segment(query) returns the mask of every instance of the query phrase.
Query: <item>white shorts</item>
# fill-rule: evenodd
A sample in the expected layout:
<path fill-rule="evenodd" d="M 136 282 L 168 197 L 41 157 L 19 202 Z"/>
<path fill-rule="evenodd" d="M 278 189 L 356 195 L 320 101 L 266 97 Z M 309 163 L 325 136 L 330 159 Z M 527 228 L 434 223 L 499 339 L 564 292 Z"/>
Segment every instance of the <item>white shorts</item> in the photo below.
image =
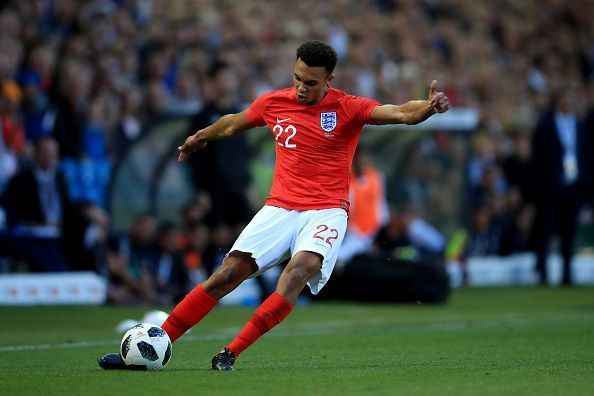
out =
<path fill-rule="evenodd" d="M 320 254 L 323 258 L 322 266 L 319 272 L 313 275 L 308 282 L 312 294 L 317 294 L 329 279 L 337 259 L 340 248 L 346 229 L 348 216 L 344 209 L 336 208 L 304 211 L 292 210 L 266 205 L 256 214 L 237 239 L 230 252 L 237 251 L 250 253 L 260 269 L 251 276 L 257 276 L 268 269 L 283 262 L 300 251 L 308 251 Z"/>

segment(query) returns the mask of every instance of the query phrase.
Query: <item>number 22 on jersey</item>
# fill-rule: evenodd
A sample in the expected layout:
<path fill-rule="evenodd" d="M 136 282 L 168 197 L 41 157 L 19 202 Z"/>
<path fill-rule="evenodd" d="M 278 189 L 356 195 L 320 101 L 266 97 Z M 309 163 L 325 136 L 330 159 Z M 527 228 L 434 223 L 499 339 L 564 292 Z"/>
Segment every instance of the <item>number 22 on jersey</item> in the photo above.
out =
<path fill-rule="evenodd" d="M 277 123 L 273 128 L 273 132 L 275 135 L 275 139 L 278 145 L 282 147 L 289 148 L 295 148 L 297 147 L 296 143 L 291 143 L 291 139 L 296 135 L 297 131 L 293 125 L 289 125 L 283 128 L 283 126 Z"/>

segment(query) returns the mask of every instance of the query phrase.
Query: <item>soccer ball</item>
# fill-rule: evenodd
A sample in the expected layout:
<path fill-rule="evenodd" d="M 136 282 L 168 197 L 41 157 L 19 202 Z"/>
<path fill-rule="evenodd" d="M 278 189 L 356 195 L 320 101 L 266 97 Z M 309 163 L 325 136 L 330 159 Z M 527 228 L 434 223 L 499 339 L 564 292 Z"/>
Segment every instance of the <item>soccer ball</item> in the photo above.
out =
<path fill-rule="evenodd" d="M 160 327 L 149 323 L 141 323 L 127 330 L 123 337 L 120 348 L 120 354 L 126 365 L 132 365 L 139 366 L 148 370 L 159 370 L 164 368 L 170 359 L 172 354 L 172 345 L 169 337 L 165 331 Z"/>

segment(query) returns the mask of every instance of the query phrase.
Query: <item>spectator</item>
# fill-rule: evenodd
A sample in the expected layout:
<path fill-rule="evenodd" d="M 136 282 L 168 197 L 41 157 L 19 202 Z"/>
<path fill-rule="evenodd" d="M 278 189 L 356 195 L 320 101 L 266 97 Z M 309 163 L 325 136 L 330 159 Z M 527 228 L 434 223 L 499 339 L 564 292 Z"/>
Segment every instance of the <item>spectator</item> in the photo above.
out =
<path fill-rule="evenodd" d="M 532 155 L 531 138 L 528 133 L 519 132 L 513 138 L 513 153 L 504 160 L 502 166 L 507 184 L 511 187 L 516 187 L 520 193 L 520 199 L 524 203 L 533 201 L 533 192 L 532 194 L 534 171 L 532 168 Z"/>
<path fill-rule="evenodd" d="M 381 229 L 375 242 L 378 247 L 383 250 L 392 253 L 389 255 L 405 256 L 401 258 L 414 259 L 428 259 L 441 261 L 445 248 L 445 239 L 441 233 L 419 215 L 418 211 L 412 206 L 408 207 L 399 212 L 394 205 L 390 209 L 389 223 Z M 399 251 L 407 251 L 401 255 Z"/>
<path fill-rule="evenodd" d="M 20 115 L 19 108 L 22 101 L 22 93 L 20 87 L 14 81 L 8 80 L 2 84 L 2 89 L 0 97 L 0 129 L 2 132 L 2 140 L 6 148 L 18 155 L 23 155 L 25 148 L 25 132 Z"/>
<path fill-rule="evenodd" d="M 92 87 L 93 71 L 92 67 L 84 62 L 74 58 L 64 60 L 60 68 L 58 86 L 59 94 L 59 98 L 56 104 L 56 116 L 53 133 L 61 148 L 61 157 L 66 157 L 74 159 L 79 159 L 85 157 L 84 137 L 84 133 L 87 122 L 87 114 Z"/>
<path fill-rule="evenodd" d="M 505 217 L 501 229 L 500 242 L 498 250 L 499 254 L 504 255 L 530 251 L 533 243 L 532 232 L 534 221 L 534 181 L 535 169 L 533 169 L 531 139 L 530 134 L 521 132 L 512 136 L 513 146 L 513 152 L 503 161 L 502 166 L 508 187 L 505 197 Z"/>
<path fill-rule="evenodd" d="M 110 114 L 109 99 L 106 94 L 96 96 L 91 102 L 82 127 L 81 157 L 66 157 L 61 159 L 61 166 L 68 180 L 70 197 L 76 201 L 91 202 L 102 207 L 106 207 L 106 196 L 109 180 L 111 167 L 108 156 L 106 141 L 106 131 L 109 126 L 108 115 Z"/>
<path fill-rule="evenodd" d="M 210 197 L 210 195 L 205 192 L 198 192 L 194 200 L 193 200 L 183 207 L 180 215 L 181 217 L 182 224 L 185 229 L 189 229 L 193 225 L 197 223 L 204 223 L 210 212 L 212 207 L 212 203 Z"/>
<path fill-rule="evenodd" d="M 536 204 L 535 237 L 536 268 L 542 285 L 548 282 L 547 260 L 550 238 L 555 234 L 559 234 L 561 255 L 563 260 L 562 283 L 568 285 L 572 283 L 571 264 L 574 252 L 574 240 L 576 235 L 578 215 L 592 187 L 593 159 L 594 155 L 591 151 L 589 132 L 584 123 L 579 120 L 576 91 L 571 85 L 558 90 L 553 102 L 553 108 L 541 116 L 532 139 L 534 169 L 538 170 L 535 175 L 535 200 Z"/>
<path fill-rule="evenodd" d="M 588 133 L 590 137 L 590 143 L 589 152 L 594 154 L 594 82 L 591 82 L 589 88 L 589 106 L 587 114 L 585 120 L 585 126 Z M 594 209 L 594 180 L 592 180 L 590 187 L 589 197 L 589 201 Z M 591 176 L 594 177 L 594 175 Z"/>
<path fill-rule="evenodd" d="M 212 209 L 207 221 L 211 226 L 225 223 L 238 228 L 242 228 L 252 216 L 252 208 L 248 198 L 249 194 L 250 176 L 248 170 L 248 149 L 245 135 L 240 135 L 228 142 L 210 142 L 207 148 L 190 159 L 193 172 L 193 181 L 198 191 L 208 192 L 212 201 Z M 240 111 L 240 106 L 236 93 L 238 85 L 237 73 L 230 65 L 217 61 L 209 70 L 209 91 L 208 100 L 201 111 L 193 118 L 192 125 L 193 132 L 210 125 L 212 121 L 226 114 L 236 113 Z M 203 171 L 208 168 L 208 172 Z"/>
<path fill-rule="evenodd" d="M 497 253 L 504 256 L 516 253 L 527 252 L 532 250 L 532 235 L 534 220 L 534 205 L 524 203 L 520 189 L 514 186 L 509 189 L 506 194 L 506 200 L 505 217 L 501 225 L 499 245 Z"/>
<path fill-rule="evenodd" d="M 27 139 L 33 141 L 41 137 L 51 133 L 50 128 L 54 115 L 51 109 L 51 93 L 54 88 L 54 76 L 57 59 L 57 55 L 53 45 L 49 42 L 42 42 L 31 49 L 28 55 L 28 59 L 24 68 L 19 75 L 19 82 L 23 88 L 24 94 L 23 113 Z"/>
<path fill-rule="evenodd" d="M 161 81 L 155 79 L 148 82 L 146 86 L 146 92 L 144 105 L 147 112 L 147 123 L 151 124 L 160 122 L 170 118 L 170 109 L 169 104 L 171 95 L 167 90 L 165 84 Z"/>
<path fill-rule="evenodd" d="M 154 248 L 156 229 L 156 220 L 150 215 L 140 215 L 132 223 L 127 234 L 112 236 L 107 254 L 107 263 L 109 284 L 108 293 L 108 301 L 113 303 L 138 305 L 139 304 L 151 305 L 159 302 L 159 295 L 150 269 L 156 267 L 154 263 L 155 253 Z"/>
<path fill-rule="evenodd" d="M 173 224 L 168 223 L 160 226 L 158 231 L 157 240 L 157 249 L 156 256 L 151 271 L 155 282 L 158 299 L 160 305 L 170 305 L 179 302 L 193 286 L 189 282 L 188 272 L 184 262 L 183 256 L 177 245 L 179 237 L 178 232 Z"/>
<path fill-rule="evenodd" d="M 338 258 L 339 262 L 347 262 L 354 256 L 368 250 L 380 229 L 388 222 L 389 212 L 384 190 L 384 182 L 383 177 L 380 173 L 371 163 L 370 154 L 366 148 L 359 148 L 353 160 L 349 195 L 350 207 L 349 221 L 346 234 L 341 246 Z"/>
<path fill-rule="evenodd" d="M 0 194 L 1 194 L 9 180 L 18 171 L 18 158 L 24 152 L 25 136 L 23 128 L 20 122 L 18 111 L 18 106 L 22 96 L 18 85 L 11 80 L 7 80 L 2 85 L 2 90 L 0 94 Z"/>
<path fill-rule="evenodd" d="M 45 137 L 36 142 L 33 167 L 23 170 L 12 178 L 5 192 L 5 200 L 9 227 L 7 240 L 5 240 L 3 248 L 8 250 L 12 256 L 26 260 L 33 271 L 45 272 L 50 271 L 64 271 L 77 268 L 75 264 L 69 266 L 66 259 L 64 248 L 67 242 L 76 241 L 77 243 L 68 248 L 74 251 L 82 247 L 82 242 L 78 237 L 84 235 L 86 227 L 94 224 L 92 219 L 85 216 L 85 211 L 70 200 L 68 196 L 66 182 L 63 175 L 57 168 L 59 151 L 57 142 L 53 138 Z M 103 227 L 107 226 L 105 218 L 101 219 Z M 101 215 L 97 215 L 95 220 L 99 220 Z"/>
<path fill-rule="evenodd" d="M 182 116 L 189 116 L 197 114 L 201 110 L 202 104 L 200 96 L 198 84 L 196 76 L 191 70 L 186 69 L 179 75 L 175 91 L 173 95 L 170 99 L 169 107 L 170 107 L 169 113 L 173 115 Z"/>
<path fill-rule="evenodd" d="M 507 189 L 506 181 L 503 176 L 501 168 L 496 162 L 485 166 L 482 170 L 479 183 L 472 187 L 470 200 L 473 207 L 489 204 L 487 203 L 491 200 L 502 197 L 505 193 Z"/>
<path fill-rule="evenodd" d="M 204 282 L 211 273 L 212 268 L 206 261 L 205 253 L 209 244 L 210 230 L 205 224 L 200 221 L 196 221 L 187 225 L 185 232 L 183 245 L 184 263 L 190 279 L 190 283 L 194 286 Z"/>
<path fill-rule="evenodd" d="M 492 169 L 496 165 L 495 150 L 495 144 L 492 138 L 485 134 L 481 133 L 474 137 L 472 143 L 472 154 L 468 166 L 469 184 L 472 189 L 480 189 L 485 187 L 490 188 L 490 183 L 488 186 L 484 186 L 485 181 L 484 174 L 487 169 Z M 476 204 L 484 198 L 475 194 L 474 203 Z M 493 182 L 498 182 L 495 180 L 489 180 Z"/>
<path fill-rule="evenodd" d="M 499 249 L 499 241 L 500 235 L 494 227 L 492 220 L 492 213 L 489 207 L 484 205 L 475 208 L 472 214 L 470 231 L 466 249 L 466 256 L 482 256 L 493 255 L 497 253 Z"/>
<path fill-rule="evenodd" d="M 145 130 L 145 120 L 141 113 L 143 97 L 140 88 L 132 84 L 124 90 L 121 96 L 121 108 L 119 118 L 116 123 L 114 133 L 108 140 L 108 148 L 112 163 L 117 164 L 123 160 L 124 156 L 133 143 L 140 138 Z"/>

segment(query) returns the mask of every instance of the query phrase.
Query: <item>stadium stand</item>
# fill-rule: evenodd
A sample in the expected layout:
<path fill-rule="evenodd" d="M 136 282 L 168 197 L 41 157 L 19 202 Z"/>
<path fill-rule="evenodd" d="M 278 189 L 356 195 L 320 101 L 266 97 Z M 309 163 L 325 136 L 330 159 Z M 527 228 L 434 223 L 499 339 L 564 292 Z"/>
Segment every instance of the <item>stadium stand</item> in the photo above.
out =
<path fill-rule="evenodd" d="M 530 142 L 538 116 L 548 108 L 554 91 L 569 85 L 578 99 L 577 115 L 594 114 L 594 32 L 591 27 L 594 2 L 549 0 L 538 2 L 456 0 L 452 1 L 354 0 L 281 2 L 214 0 L 169 1 L 63 0 L 7 0 L 0 3 L 0 195 L 13 177 L 32 164 L 34 142 L 51 135 L 60 145 L 60 171 L 64 174 L 70 200 L 95 215 L 101 226 L 76 242 L 89 263 L 68 263 L 70 269 L 90 269 L 105 275 L 107 238 L 102 234 L 109 223 L 111 232 L 127 230 L 134 216 L 147 210 L 157 212 L 154 197 L 124 220 L 115 217 L 113 200 L 115 180 L 125 163 L 141 152 L 129 173 L 149 186 L 156 176 L 169 175 L 168 163 L 152 163 L 181 141 L 170 138 L 190 134 L 189 119 L 213 99 L 212 65 L 220 61 L 233 69 L 237 83 L 235 105 L 243 108 L 261 93 L 290 85 L 295 48 L 305 39 L 325 39 L 339 51 L 336 87 L 385 102 L 398 103 L 424 95 L 425 83 L 436 77 L 454 107 L 476 109 L 480 117 L 472 135 L 459 139 L 436 129 L 418 139 L 403 156 L 386 189 L 389 203 L 404 206 L 415 203 L 417 211 L 449 239 L 443 262 L 454 261 L 463 267 L 468 258 L 522 254 L 531 250 L 531 232 L 535 215 L 529 185 Z M 0 201 L 0 270 L 13 273 L 34 270 L 21 259 L 9 258 L 5 242 L 11 228 L 9 210 L 4 199 Z M 580 214 L 579 254 L 592 258 L 594 229 L 591 209 Z M 133 148 L 148 137 L 149 131 L 181 119 L 175 132 L 160 134 L 172 141 L 151 141 L 143 152 Z M 259 162 L 268 160 L 259 141 L 250 145 L 251 171 L 257 175 Z M 181 227 L 180 208 L 191 201 L 187 199 L 166 213 L 152 213 L 161 221 L 173 221 Z M 261 203 L 254 187 L 245 189 L 246 201 L 255 207 Z M 205 199 L 201 210 L 209 212 L 209 191 L 199 191 Z M 220 237 L 226 240 L 238 231 L 229 223 L 228 234 Z M 210 246 L 211 258 L 221 254 L 219 248 Z M 151 186 L 146 188 L 146 197 L 158 195 Z M 212 236 L 222 225 L 208 224 Z M 447 186 L 458 186 L 461 196 L 453 194 Z M 194 221 L 210 223 L 205 213 Z M 121 194 L 136 194 L 122 187 Z M 188 196 L 195 195 L 187 182 Z M 594 123 L 588 122 L 591 137 Z"/>

